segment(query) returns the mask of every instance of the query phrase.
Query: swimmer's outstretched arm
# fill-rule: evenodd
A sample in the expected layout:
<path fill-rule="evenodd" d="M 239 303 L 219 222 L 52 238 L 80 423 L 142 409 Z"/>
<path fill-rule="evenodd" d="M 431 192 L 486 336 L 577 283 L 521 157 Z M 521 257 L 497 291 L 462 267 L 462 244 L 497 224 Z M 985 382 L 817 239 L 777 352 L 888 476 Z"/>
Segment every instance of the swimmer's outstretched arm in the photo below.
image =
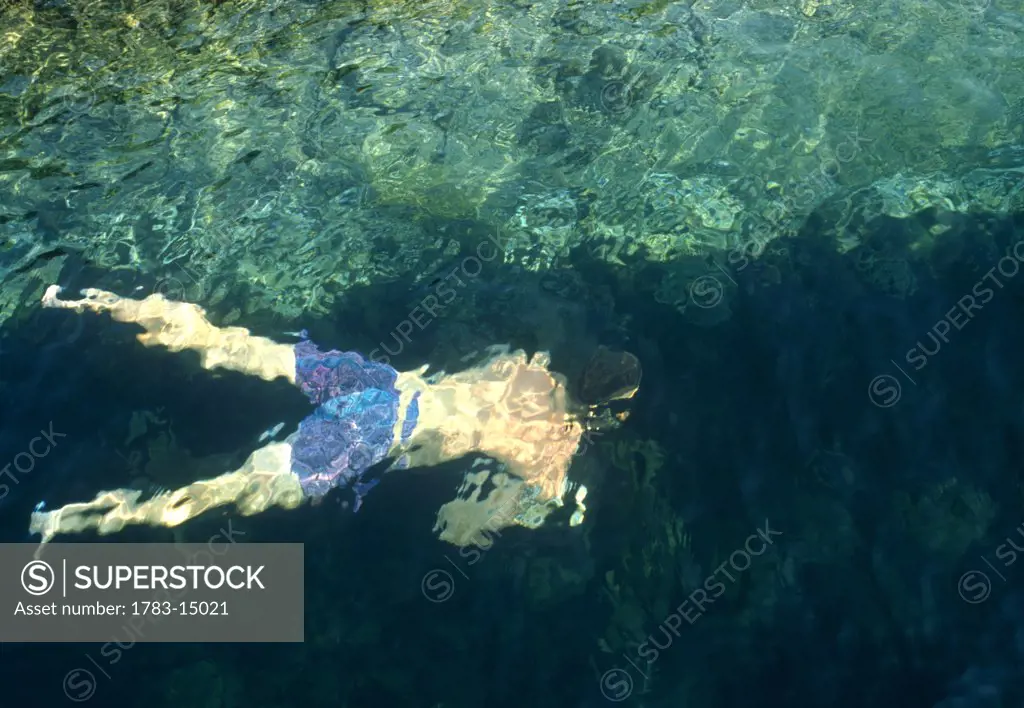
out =
<path fill-rule="evenodd" d="M 164 346 L 173 351 L 189 349 L 199 352 L 202 367 L 209 369 L 225 368 L 271 380 L 282 377 L 295 384 L 295 358 L 293 346 L 275 342 L 267 338 L 253 335 L 246 329 L 239 327 L 217 327 L 206 320 L 205 311 L 197 305 L 172 301 L 159 294 L 151 295 L 141 300 L 122 297 L 106 291 L 90 288 L 82 291 L 83 298 L 78 300 L 64 300 L 57 298 L 62 289 L 56 285 L 50 285 L 41 299 L 44 307 L 71 309 L 77 311 L 109 312 L 116 321 L 137 323 L 146 330 L 137 337 L 145 346 Z"/>
<path fill-rule="evenodd" d="M 275 506 L 291 509 L 298 507 L 305 499 L 299 479 L 291 470 L 291 444 L 279 441 L 256 450 L 239 470 L 208 480 L 199 481 L 174 491 L 140 502 L 141 491 L 124 489 L 102 492 L 91 502 L 73 503 L 51 511 L 39 511 L 32 514 L 29 532 L 42 535 L 41 543 L 45 544 L 58 534 L 73 533 L 94 529 L 101 535 L 114 533 L 131 524 L 165 527 L 174 527 L 217 506 L 234 505 L 241 515 L 254 515 Z"/>

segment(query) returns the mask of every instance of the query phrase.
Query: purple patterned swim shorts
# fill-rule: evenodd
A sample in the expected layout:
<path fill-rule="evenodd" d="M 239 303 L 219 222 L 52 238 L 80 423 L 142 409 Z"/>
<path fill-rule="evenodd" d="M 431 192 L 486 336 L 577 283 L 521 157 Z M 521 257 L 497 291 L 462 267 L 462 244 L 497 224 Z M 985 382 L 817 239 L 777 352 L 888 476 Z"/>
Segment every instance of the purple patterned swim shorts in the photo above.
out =
<path fill-rule="evenodd" d="M 379 480 L 365 478 L 371 467 L 384 460 L 394 445 L 394 431 L 399 418 L 400 394 L 395 385 L 399 372 L 387 365 L 366 360 L 357 352 L 321 351 L 310 341 L 305 338 L 295 346 L 297 384 L 318 408 L 301 422 L 292 446 L 291 468 L 298 476 L 307 495 L 314 498 L 321 497 L 336 486 L 352 487 L 356 497 L 355 508 L 359 507 L 363 497 Z M 414 430 L 418 416 L 418 403 L 415 396 L 402 415 L 401 440 L 406 441 Z"/>

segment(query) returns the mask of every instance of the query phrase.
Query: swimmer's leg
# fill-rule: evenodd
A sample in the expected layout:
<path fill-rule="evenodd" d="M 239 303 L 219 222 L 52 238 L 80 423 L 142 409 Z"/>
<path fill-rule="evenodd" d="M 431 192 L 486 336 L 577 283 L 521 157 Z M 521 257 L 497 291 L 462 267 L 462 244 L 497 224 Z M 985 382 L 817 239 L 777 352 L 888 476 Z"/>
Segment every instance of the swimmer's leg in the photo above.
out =
<path fill-rule="evenodd" d="M 51 284 L 42 297 L 43 307 L 71 309 L 77 311 L 109 312 L 115 320 L 140 324 L 146 331 L 137 337 L 145 346 L 164 346 L 173 351 L 192 349 L 199 353 L 202 367 L 209 369 L 220 367 L 235 370 L 268 380 L 283 377 L 295 384 L 295 365 L 294 348 L 250 333 L 242 327 L 218 328 L 207 320 L 203 309 L 194 304 L 171 301 L 159 294 L 151 295 L 141 300 L 126 298 L 99 289 L 89 288 L 82 291 L 83 298 L 78 300 L 58 300 L 61 287 Z"/>
<path fill-rule="evenodd" d="M 174 527 L 217 506 L 234 505 L 243 516 L 255 515 L 276 505 L 290 510 L 297 507 L 304 501 L 304 494 L 298 477 L 291 470 L 291 445 L 285 441 L 268 445 L 254 452 L 239 470 L 208 480 L 200 481 L 139 503 L 140 491 L 123 489 L 100 493 L 90 502 L 69 504 L 53 511 L 33 512 L 29 532 L 41 535 L 43 545 L 57 535 L 94 529 L 101 535 L 112 534 L 131 524 L 165 527 Z"/>

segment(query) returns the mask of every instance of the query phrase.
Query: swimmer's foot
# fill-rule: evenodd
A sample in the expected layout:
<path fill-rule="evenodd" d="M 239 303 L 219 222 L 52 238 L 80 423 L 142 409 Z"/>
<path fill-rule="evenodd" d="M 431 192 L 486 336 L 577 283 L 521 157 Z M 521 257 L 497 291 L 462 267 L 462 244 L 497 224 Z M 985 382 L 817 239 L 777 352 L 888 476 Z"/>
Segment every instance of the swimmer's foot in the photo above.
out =
<path fill-rule="evenodd" d="M 42 297 L 41 302 L 42 306 L 47 308 L 66 307 L 66 302 L 58 300 L 57 296 L 63 291 L 62 287 L 53 283 L 45 291 Z"/>
<path fill-rule="evenodd" d="M 145 346 L 163 346 L 172 351 L 191 349 L 199 353 L 201 366 L 207 369 L 226 368 L 258 376 L 268 381 L 280 377 L 295 383 L 295 346 L 277 343 L 267 338 L 256 336 L 241 327 L 215 327 L 206 317 L 205 311 L 197 305 L 169 300 L 161 294 L 152 294 L 140 300 L 95 288 L 81 289 L 82 298 L 63 300 L 58 297 L 63 289 L 54 283 L 47 288 L 41 299 L 42 307 L 68 309 L 80 313 L 87 310 L 97 313 L 108 312 L 115 321 L 136 323 L 146 330 L 136 336 Z"/>
<path fill-rule="evenodd" d="M 42 306 L 48 308 L 55 308 L 72 309 L 78 312 L 88 309 L 99 312 L 111 308 L 122 299 L 114 293 L 94 288 L 87 288 L 80 291 L 84 297 L 79 300 L 62 300 L 57 297 L 64 290 L 60 285 L 52 284 L 46 290 L 41 299 Z"/>

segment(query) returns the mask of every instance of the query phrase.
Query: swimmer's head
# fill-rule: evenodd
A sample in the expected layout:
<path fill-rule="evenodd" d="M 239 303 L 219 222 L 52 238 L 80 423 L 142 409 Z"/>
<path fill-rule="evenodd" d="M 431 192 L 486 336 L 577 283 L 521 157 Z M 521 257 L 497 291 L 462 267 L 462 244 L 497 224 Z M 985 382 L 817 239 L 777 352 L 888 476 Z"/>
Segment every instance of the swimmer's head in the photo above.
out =
<path fill-rule="evenodd" d="M 586 405 L 594 406 L 632 398 L 638 391 L 642 376 L 642 368 L 638 358 L 631 353 L 614 351 L 601 345 L 591 358 L 582 375 L 578 387 L 578 396 L 580 401 Z"/>

